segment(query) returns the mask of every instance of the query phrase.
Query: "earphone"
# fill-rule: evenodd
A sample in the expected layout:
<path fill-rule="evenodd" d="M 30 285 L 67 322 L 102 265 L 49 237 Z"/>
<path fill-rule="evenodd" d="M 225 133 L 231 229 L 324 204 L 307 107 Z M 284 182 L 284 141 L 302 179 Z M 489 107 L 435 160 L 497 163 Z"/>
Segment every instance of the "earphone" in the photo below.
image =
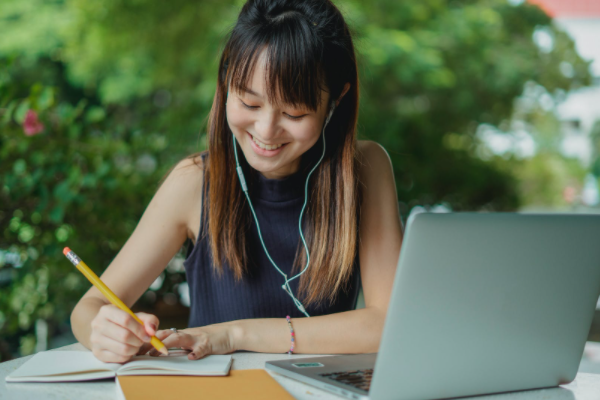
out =
<path fill-rule="evenodd" d="M 307 204 L 308 192 L 308 184 L 310 177 L 314 171 L 321 162 L 324 157 L 326 148 L 325 133 L 325 129 L 329 122 L 335 109 L 335 102 L 333 99 L 330 104 L 330 110 L 327 117 L 322 131 L 323 151 L 318 161 L 308 174 L 305 184 L 305 200 L 301 210 L 299 221 L 299 230 L 301 239 L 305 248 L 307 259 L 304 269 L 299 273 L 288 279 L 287 275 L 278 267 L 270 255 L 263 240 L 258 220 L 249 196 L 246 182 L 242 168 L 239 163 L 236 140 L 233 134 L 233 145 L 236 164 L 236 168 L 242 189 L 246 197 L 256 224 L 259 237 L 264 250 L 270 262 L 280 274 L 284 277 L 285 281 L 282 287 L 290 296 L 299 310 L 308 317 L 310 317 L 302 304 L 293 294 L 289 282 L 301 276 L 308 268 L 310 260 L 310 256 L 307 244 L 302 231 L 302 218 Z M 229 89 L 227 92 L 227 100 L 228 98 Z"/>

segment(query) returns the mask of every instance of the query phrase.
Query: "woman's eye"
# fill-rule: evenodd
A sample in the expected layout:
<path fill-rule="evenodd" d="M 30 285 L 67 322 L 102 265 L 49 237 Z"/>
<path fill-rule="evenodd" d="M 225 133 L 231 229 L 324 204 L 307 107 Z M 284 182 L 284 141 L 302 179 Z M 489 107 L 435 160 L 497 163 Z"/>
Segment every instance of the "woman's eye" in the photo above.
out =
<path fill-rule="evenodd" d="M 303 118 L 304 116 L 305 115 L 297 116 L 292 116 L 288 114 L 286 114 L 287 117 L 293 120 L 299 120 Z"/>
<path fill-rule="evenodd" d="M 259 107 L 257 106 L 250 106 L 245 103 L 244 102 L 240 100 L 240 101 L 246 108 L 251 109 L 255 109 Z"/>
<path fill-rule="evenodd" d="M 290 114 L 285 114 L 289 119 L 294 120 L 298 120 L 302 119 L 305 115 L 296 116 L 288 115 Z M 253 110 L 259 108 L 259 106 L 251 106 L 247 104 L 240 100 L 241 103 L 247 108 Z"/>

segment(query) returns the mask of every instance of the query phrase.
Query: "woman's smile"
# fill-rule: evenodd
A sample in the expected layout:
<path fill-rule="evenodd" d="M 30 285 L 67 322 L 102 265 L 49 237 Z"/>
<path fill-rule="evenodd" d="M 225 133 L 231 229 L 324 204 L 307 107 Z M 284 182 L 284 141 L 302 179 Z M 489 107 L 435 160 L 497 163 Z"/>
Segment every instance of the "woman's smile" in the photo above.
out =
<path fill-rule="evenodd" d="M 260 141 L 248 132 L 246 131 L 250 140 L 251 146 L 255 153 L 261 156 L 271 157 L 279 154 L 288 143 L 284 143 L 268 145 Z"/>

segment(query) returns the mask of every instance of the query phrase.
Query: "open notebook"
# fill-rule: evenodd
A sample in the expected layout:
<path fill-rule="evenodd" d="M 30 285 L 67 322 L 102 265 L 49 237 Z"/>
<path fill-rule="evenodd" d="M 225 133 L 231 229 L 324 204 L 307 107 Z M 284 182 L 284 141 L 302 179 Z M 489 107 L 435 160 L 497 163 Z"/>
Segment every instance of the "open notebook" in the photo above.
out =
<path fill-rule="evenodd" d="M 51 382 L 82 381 L 111 378 L 116 376 L 135 375 L 185 375 L 208 376 L 223 376 L 228 374 L 232 361 L 231 355 L 211 355 L 199 360 L 188 360 L 187 355 L 177 356 L 154 357 L 145 355 L 133 357 L 134 359 L 124 364 L 106 363 L 99 360 L 89 351 L 47 351 L 35 355 L 16 370 L 6 377 L 6 382 Z"/>

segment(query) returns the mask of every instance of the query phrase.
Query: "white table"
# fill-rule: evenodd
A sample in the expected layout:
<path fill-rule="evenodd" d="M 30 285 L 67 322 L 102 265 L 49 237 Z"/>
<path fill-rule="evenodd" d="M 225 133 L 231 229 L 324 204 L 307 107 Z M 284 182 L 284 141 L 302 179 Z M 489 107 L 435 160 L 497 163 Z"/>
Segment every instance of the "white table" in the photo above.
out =
<path fill-rule="evenodd" d="M 31 400 L 61 399 L 84 400 L 111 400 L 116 398 L 116 386 L 113 380 L 108 380 L 74 383 L 5 383 L 5 376 L 16 369 L 32 356 L 28 356 L 14 360 L 0 363 L 0 399 Z M 536 390 L 470 398 L 470 400 L 600 400 L 600 374 L 579 373 L 575 381 L 567 385 L 551 389 Z M 276 381 L 298 400 L 340 400 L 340 397 L 285 377 L 269 371 Z M 234 361 L 231 369 L 251 369 L 264 368 L 265 361 L 289 358 L 288 354 L 271 354 L 241 352 L 233 354 Z M 81 344 L 73 344 L 56 350 L 81 351 L 87 351 Z M 293 355 L 294 358 L 311 357 L 315 355 Z"/>

